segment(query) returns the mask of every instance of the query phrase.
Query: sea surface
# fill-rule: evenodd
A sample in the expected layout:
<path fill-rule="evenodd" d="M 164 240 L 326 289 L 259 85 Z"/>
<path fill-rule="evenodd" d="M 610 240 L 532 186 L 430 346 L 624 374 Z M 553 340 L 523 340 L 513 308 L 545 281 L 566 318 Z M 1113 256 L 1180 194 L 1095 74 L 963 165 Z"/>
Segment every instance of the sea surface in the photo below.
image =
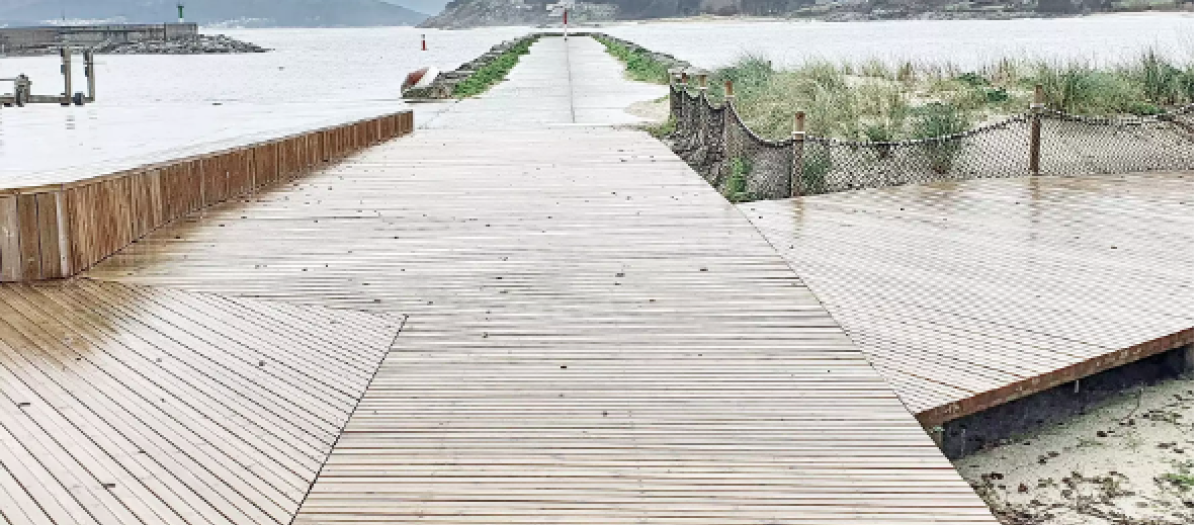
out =
<path fill-rule="evenodd" d="M 404 108 L 398 94 L 406 73 L 430 65 L 449 71 L 501 41 L 528 33 L 532 28 L 511 27 L 448 31 L 409 28 L 205 30 L 257 43 L 274 51 L 263 54 L 190 56 L 126 55 L 97 57 L 98 101 L 83 107 L 34 105 L 23 108 L 0 108 L 0 187 L 58 182 L 107 173 L 180 156 L 214 150 Z M 1191 60 L 1194 22 L 1191 13 L 1160 13 L 1005 21 L 904 21 L 832 23 L 801 21 L 692 21 L 615 24 L 603 30 L 686 59 L 701 67 L 717 67 L 747 53 L 763 55 L 780 65 L 794 65 L 811 58 L 854 61 L 871 58 L 955 63 L 967 69 L 1003 56 L 1109 61 L 1130 59 L 1149 47 L 1179 59 Z M 0 79 L 24 73 L 33 78 L 35 94 L 56 94 L 62 91 L 58 57 L 0 57 Z M 85 90 L 80 57 L 76 57 L 74 91 Z M 418 123 L 429 106 L 416 105 Z M 0 81 L 0 92 L 10 91 L 11 84 Z M 429 50 L 420 50 L 423 34 Z"/>
<path fill-rule="evenodd" d="M 1192 60 L 1194 25 L 1192 13 L 1133 13 L 1061 18 L 1006 20 L 910 20 L 832 23 L 814 21 L 672 23 L 630 24 L 604 29 L 611 34 L 637 42 L 651 49 L 673 53 L 699 67 L 716 68 L 747 54 L 764 56 L 778 65 L 796 65 L 810 59 L 823 59 L 837 62 L 879 59 L 888 62 L 907 60 L 930 63 L 952 63 L 968 70 L 1001 58 L 1042 58 L 1062 61 L 1087 60 L 1098 64 L 1136 59 L 1144 50 L 1152 49 L 1177 59 Z"/>

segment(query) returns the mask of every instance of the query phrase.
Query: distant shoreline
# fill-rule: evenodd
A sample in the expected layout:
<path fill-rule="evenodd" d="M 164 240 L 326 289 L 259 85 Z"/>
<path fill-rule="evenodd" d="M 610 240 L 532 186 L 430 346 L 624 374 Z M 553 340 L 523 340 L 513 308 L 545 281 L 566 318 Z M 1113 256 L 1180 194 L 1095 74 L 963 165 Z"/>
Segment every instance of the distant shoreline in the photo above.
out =
<path fill-rule="evenodd" d="M 740 15 L 726 16 L 708 15 L 632 20 L 618 20 L 588 23 L 583 25 L 599 27 L 656 23 L 677 23 L 682 24 L 709 23 L 784 22 L 828 22 L 832 23 L 854 21 L 908 21 L 1001 20 L 1034 19 L 1086 18 L 1120 16 L 1142 16 L 1172 14 L 1187 15 L 1194 15 L 1194 11 L 1189 9 L 1172 10 L 1108 11 L 1086 13 L 1060 14 L 1043 13 L 1028 11 L 1003 13 L 1012 16 L 998 17 L 983 16 L 952 18 L 941 18 L 920 15 L 937 15 L 943 12 L 923 12 L 913 16 L 898 18 L 866 18 L 855 20 L 844 19 L 830 20 L 820 17 L 809 17 L 797 16 L 789 17 L 767 16 L 744 16 Z"/>
<path fill-rule="evenodd" d="M 768 22 L 827 22 L 831 23 L 852 22 L 917 21 L 995 20 L 1050 19 L 1113 16 L 1141 16 L 1170 14 L 1195 15 L 1192 7 L 1171 9 L 1166 8 L 1116 11 L 1098 11 L 1083 13 L 1048 13 L 1033 11 L 968 10 L 960 11 L 918 11 L 907 13 L 880 11 L 870 13 L 842 10 L 791 16 L 708 15 L 622 20 L 590 21 L 573 27 L 594 27 L 599 28 L 623 25 L 654 24 L 674 23 L 679 24 Z M 462 27 L 436 27 L 442 30 L 465 30 L 488 27 L 515 27 L 527 24 L 511 24 L 477 25 Z M 535 27 L 560 27 L 552 24 L 540 24 Z"/>

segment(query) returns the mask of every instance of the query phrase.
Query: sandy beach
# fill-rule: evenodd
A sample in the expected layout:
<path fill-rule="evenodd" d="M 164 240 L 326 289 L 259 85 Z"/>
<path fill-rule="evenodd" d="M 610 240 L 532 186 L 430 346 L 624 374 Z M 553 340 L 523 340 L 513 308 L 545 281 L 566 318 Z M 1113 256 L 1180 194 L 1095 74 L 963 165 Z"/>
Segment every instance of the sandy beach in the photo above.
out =
<path fill-rule="evenodd" d="M 1127 390 L 1085 413 L 955 461 L 956 467 L 1006 524 L 1086 525 L 1123 524 L 1145 525 L 1190 524 L 1194 522 L 1192 479 L 1194 452 L 1193 423 L 1194 379 L 1168 379 L 1150 386 Z"/>

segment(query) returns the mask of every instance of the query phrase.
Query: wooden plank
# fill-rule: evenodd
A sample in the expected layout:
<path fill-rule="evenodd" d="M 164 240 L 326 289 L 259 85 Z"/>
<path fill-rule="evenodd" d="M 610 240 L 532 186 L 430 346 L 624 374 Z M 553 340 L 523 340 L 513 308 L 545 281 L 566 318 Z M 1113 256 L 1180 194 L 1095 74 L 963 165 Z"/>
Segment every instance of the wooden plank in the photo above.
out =
<path fill-rule="evenodd" d="M 51 279 L 65 277 L 61 260 L 58 198 L 59 192 L 43 193 L 35 195 L 37 210 L 37 229 L 39 237 L 40 253 L 40 265 L 42 273 L 41 279 Z"/>
<path fill-rule="evenodd" d="M 147 224 L 148 228 L 147 233 L 168 222 L 162 191 L 162 182 L 163 174 L 161 169 L 154 169 L 146 171 L 147 185 Z"/>
<path fill-rule="evenodd" d="M 139 238 L 152 230 L 154 226 L 153 211 L 151 200 L 151 184 L 149 171 L 140 171 L 130 176 L 131 208 L 132 225 L 131 232 L 135 238 Z"/>
<path fill-rule="evenodd" d="M 17 195 L 17 208 L 21 273 L 23 279 L 41 279 L 41 257 L 40 234 L 38 230 L 38 214 L 36 196 L 31 194 Z"/>
<path fill-rule="evenodd" d="M 75 274 L 75 267 L 73 266 L 72 241 L 69 212 L 68 197 L 65 189 L 55 192 L 56 220 L 58 228 L 58 240 L 61 277 L 68 277 Z"/>
<path fill-rule="evenodd" d="M 21 280 L 23 276 L 20 261 L 20 248 L 19 217 L 17 211 L 17 199 L 15 195 L 0 197 L 0 281 L 11 282 Z"/>

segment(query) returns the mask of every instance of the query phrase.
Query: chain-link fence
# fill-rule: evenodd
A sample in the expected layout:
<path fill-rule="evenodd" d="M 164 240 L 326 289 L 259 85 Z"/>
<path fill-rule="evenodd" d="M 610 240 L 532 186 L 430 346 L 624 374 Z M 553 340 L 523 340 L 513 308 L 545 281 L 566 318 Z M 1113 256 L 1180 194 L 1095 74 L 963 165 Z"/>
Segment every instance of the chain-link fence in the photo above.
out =
<path fill-rule="evenodd" d="M 1099 118 L 1077 116 L 1054 110 L 1032 110 L 961 133 L 931 138 L 883 142 L 860 142 L 798 134 L 791 139 L 778 141 L 761 138 L 745 125 L 730 101 L 714 106 L 704 90 L 677 83 L 671 89 L 671 111 L 677 125 L 668 140 L 676 152 L 714 186 L 734 201 L 771 199 L 944 180 L 1030 176 L 1036 162 L 1038 174 L 1065 175 L 1109 174 L 1157 170 L 1193 170 L 1193 105 L 1189 105 L 1156 116 Z M 1041 139 L 1034 153 L 1035 127 Z"/>

